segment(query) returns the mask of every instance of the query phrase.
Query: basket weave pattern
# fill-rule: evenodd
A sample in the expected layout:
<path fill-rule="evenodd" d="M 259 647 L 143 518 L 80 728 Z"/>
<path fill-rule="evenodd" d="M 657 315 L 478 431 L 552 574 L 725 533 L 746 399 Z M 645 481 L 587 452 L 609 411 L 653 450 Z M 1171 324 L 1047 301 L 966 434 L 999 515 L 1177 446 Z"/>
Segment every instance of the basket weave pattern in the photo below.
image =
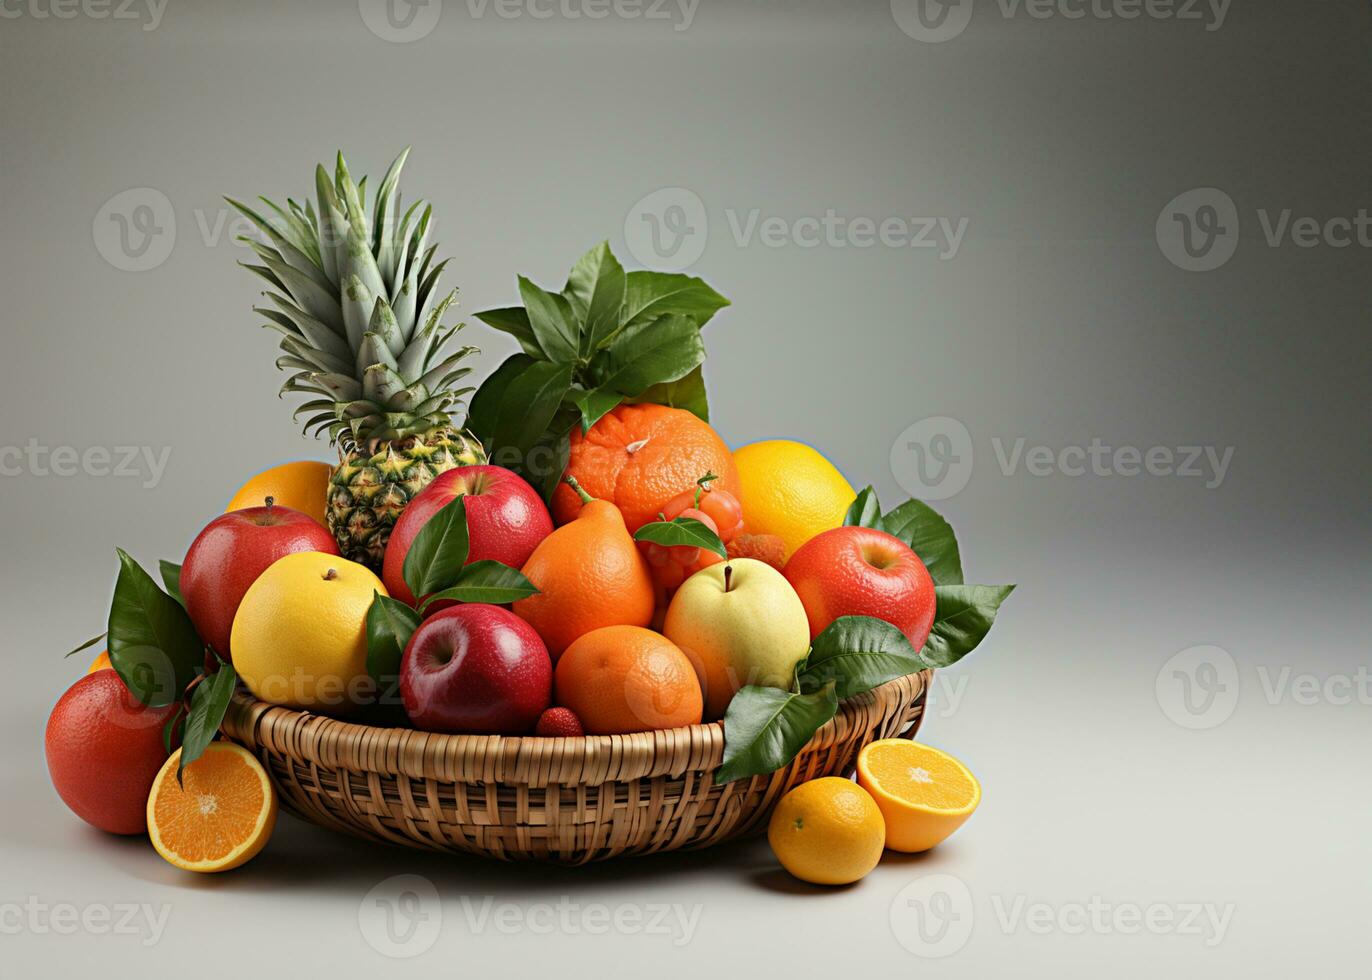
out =
<path fill-rule="evenodd" d="M 563 739 L 440 734 L 358 725 L 270 705 L 239 692 L 228 710 L 221 731 L 262 759 L 287 809 L 316 824 L 381 842 L 509 859 L 551 860 L 572 863 L 711 845 L 762 829 L 774 804 L 791 787 L 818 776 L 850 774 L 860 749 L 871 740 L 913 732 L 921 723 L 930 670 L 895 680 L 842 703 L 838 715 L 818 732 L 789 765 L 773 773 L 715 786 L 712 778 L 723 757 L 723 726 L 719 723 L 627 735 Z"/>

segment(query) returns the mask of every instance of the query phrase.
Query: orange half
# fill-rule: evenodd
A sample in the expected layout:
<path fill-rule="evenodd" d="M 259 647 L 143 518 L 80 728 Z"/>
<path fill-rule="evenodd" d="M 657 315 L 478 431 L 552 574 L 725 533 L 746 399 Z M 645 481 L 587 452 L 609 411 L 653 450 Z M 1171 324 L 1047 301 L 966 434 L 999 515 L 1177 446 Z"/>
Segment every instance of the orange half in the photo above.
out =
<path fill-rule="evenodd" d="M 185 870 L 208 873 L 229 870 L 243 864 L 260 852 L 273 831 L 278 807 L 275 791 L 264 768 L 251 754 L 236 744 L 221 741 L 210 744 L 201 756 L 185 768 L 182 786 L 175 777 L 181 754 L 179 749 L 168 759 L 154 781 L 147 804 L 147 819 L 150 838 L 156 851 L 170 863 Z"/>
<path fill-rule="evenodd" d="M 895 738 L 874 741 L 863 748 L 859 755 L 857 768 L 859 784 L 871 794 L 882 812 L 886 825 L 886 847 L 897 851 L 914 852 L 928 850 L 950 836 L 975 810 L 981 799 L 981 787 L 970 771 L 955 758 L 929 746 L 904 739 Z"/>

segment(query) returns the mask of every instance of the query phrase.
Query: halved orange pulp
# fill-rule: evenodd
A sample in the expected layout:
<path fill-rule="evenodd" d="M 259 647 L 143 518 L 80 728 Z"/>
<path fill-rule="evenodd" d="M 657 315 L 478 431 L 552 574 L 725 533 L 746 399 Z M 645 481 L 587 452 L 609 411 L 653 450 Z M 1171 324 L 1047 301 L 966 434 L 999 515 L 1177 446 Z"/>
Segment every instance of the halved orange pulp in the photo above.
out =
<path fill-rule="evenodd" d="M 874 741 L 863 748 L 858 759 L 858 781 L 875 799 L 887 824 L 887 848 L 908 852 L 927 850 L 948 837 L 970 816 L 980 802 L 981 792 L 979 783 L 969 770 L 955 758 L 929 746 L 904 739 L 895 738 Z"/>
<path fill-rule="evenodd" d="M 175 777 L 182 750 L 178 749 L 166 762 L 153 783 L 147 806 L 148 829 L 152 844 L 161 856 L 180 869 L 201 872 L 218 872 L 238 867 L 260 852 L 274 828 L 278 806 L 275 791 L 265 770 L 251 754 L 236 744 L 220 741 L 211 743 L 200 757 L 186 767 L 181 785 Z"/>

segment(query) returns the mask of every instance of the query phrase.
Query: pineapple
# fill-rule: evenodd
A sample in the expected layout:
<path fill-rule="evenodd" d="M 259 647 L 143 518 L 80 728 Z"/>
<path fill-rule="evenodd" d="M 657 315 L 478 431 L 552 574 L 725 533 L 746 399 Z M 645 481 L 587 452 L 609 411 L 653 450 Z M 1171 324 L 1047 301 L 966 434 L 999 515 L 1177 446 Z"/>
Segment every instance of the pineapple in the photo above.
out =
<path fill-rule="evenodd" d="M 326 432 L 341 456 L 330 482 L 326 513 L 328 525 L 344 556 L 379 571 L 390 530 L 408 502 L 437 475 L 452 468 L 486 462 L 480 442 L 453 422 L 452 413 L 471 389 L 454 387 L 470 370 L 460 364 L 475 348 L 444 349 L 462 324 L 446 329 L 439 323 L 458 292 L 441 293 L 437 284 L 447 260 L 433 262 L 436 244 L 429 244 L 432 209 L 421 201 L 402 212 L 397 182 L 409 148 L 395 159 L 377 188 L 369 212 L 365 178 L 355 184 L 340 152 L 332 179 L 322 165 L 316 168 L 317 203 L 288 200 L 284 209 L 262 197 L 271 218 L 234 199 L 227 200 L 259 228 L 267 241 L 247 240 L 262 262 L 243 264 L 269 283 L 269 307 L 255 307 L 282 336 L 277 368 L 292 372 L 281 391 L 312 396 L 295 413 L 312 412 L 304 431 Z"/>

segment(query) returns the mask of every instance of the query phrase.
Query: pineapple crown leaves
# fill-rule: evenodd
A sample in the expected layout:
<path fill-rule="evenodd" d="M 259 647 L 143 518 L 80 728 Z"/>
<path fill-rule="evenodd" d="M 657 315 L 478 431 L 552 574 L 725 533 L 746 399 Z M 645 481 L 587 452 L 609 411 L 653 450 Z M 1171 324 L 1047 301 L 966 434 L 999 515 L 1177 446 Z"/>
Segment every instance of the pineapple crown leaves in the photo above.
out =
<path fill-rule="evenodd" d="M 294 414 L 312 413 L 303 425 L 307 433 L 324 433 L 346 447 L 419 435 L 452 425 L 451 414 L 472 389 L 455 387 L 471 370 L 460 365 L 476 348 L 447 346 L 463 324 L 443 327 L 442 318 L 456 300 L 457 290 L 443 292 L 437 285 L 448 260 L 434 261 L 432 207 L 420 200 L 403 209 L 397 182 L 409 152 L 407 147 L 389 166 L 368 206 L 367 178 L 355 182 L 340 151 L 332 177 L 322 164 L 315 169 L 315 198 L 301 203 L 288 198 L 284 207 L 262 197 L 260 209 L 229 197 L 225 199 L 259 229 L 264 240 L 244 236 L 260 262 L 242 264 L 267 282 L 267 305 L 254 308 L 281 335 L 278 368 L 291 373 L 281 391 L 311 396 Z"/>
<path fill-rule="evenodd" d="M 486 310 L 475 315 L 484 323 L 515 338 L 521 347 L 486 379 L 472 399 L 467 422 L 493 459 L 499 458 L 548 494 L 557 487 L 571 429 L 579 423 L 584 431 L 622 402 L 652 402 L 683 408 L 708 421 L 708 406 L 701 369 L 705 354 L 700 328 L 729 301 L 697 277 L 648 271 L 625 271 L 604 241 L 587 252 L 573 267 L 561 292 L 549 292 L 521 275 L 517 281 L 523 306 Z"/>

